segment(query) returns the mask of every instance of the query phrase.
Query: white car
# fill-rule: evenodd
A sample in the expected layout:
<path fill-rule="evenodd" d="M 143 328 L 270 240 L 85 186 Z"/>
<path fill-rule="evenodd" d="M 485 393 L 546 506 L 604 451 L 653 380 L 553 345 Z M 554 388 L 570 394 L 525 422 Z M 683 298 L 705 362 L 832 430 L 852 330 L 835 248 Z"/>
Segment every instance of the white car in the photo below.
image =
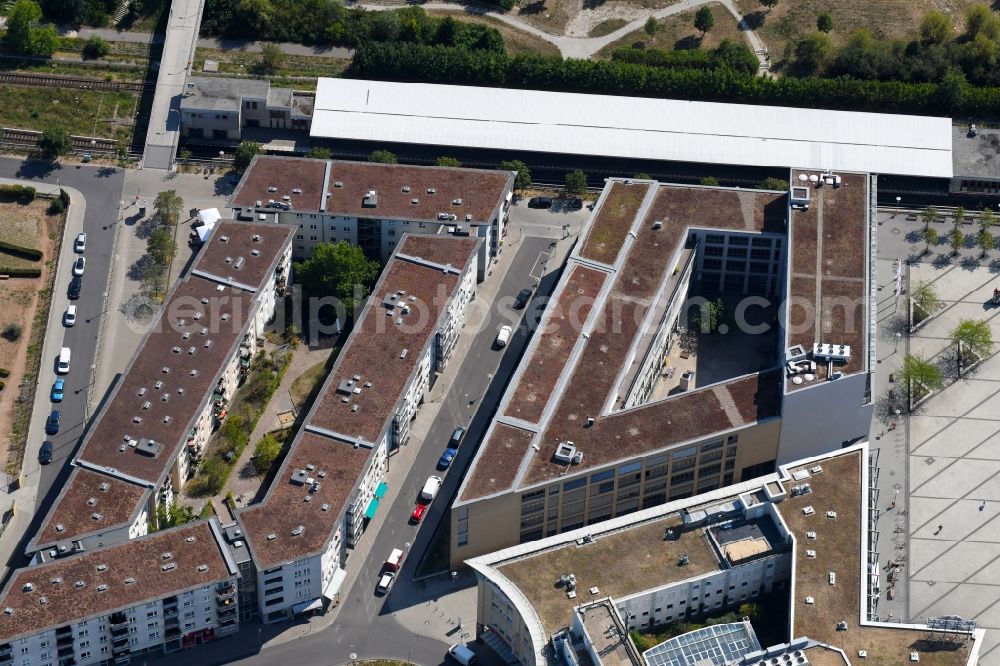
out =
<path fill-rule="evenodd" d="M 393 584 L 395 577 L 395 573 L 391 572 L 386 572 L 382 574 L 376 587 L 376 591 L 381 594 L 386 594 Z"/>
<path fill-rule="evenodd" d="M 75 240 L 74 247 L 74 251 L 81 254 L 85 252 L 86 246 L 86 242 L 87 238 L 86 233 L 81 232 L 77 236 Z"/>
<path fill-rule="evenodd" d="M 495 342 L 496 347 L 501 348 L 505 347 L 510 340 L 512 333 L 512 328 L 508 325 L 503 325 L 499 330 Z"/>
<path fill-rule="evenodd" d="M 64 317 L 64 325 L 67 327 L 71 327 L 75 325 L 77 318 L 77 305 L 70 304 L 67 308 Z"/>
<path fill-rule="evenodd" d="M 419 499 L 425 502 L 431 502 L 436 496 L 442 484 L 442 480 L 441 477 L 435 476 L 431 476 L 426 481 L 420 493 Z"/>
<path fill-rule="evenodd" d="M 73 269 L 73 275 L 78 277 L 83 275 L 85 270 L 86 260 L 85 258 L 81 256 L 74 262 Z"/>
<path fill-rule="evenodd" d="M 71 355 L 71 350 L 67 347 L 62 347 L 57 360 L 57 374 L 66 374 L 70 371 Z"/>

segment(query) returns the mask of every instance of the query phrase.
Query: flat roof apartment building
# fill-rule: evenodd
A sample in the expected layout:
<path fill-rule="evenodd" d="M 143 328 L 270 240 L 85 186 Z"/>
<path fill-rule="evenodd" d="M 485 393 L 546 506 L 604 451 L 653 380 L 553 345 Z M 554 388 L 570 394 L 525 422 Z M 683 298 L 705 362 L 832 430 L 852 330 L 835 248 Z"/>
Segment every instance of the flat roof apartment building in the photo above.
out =
<path fill-rule="evenodd" d="M 878 545 L 878 517 L 867 442 L 823 456 L 792 462 L 775 473 L 579 529 L 469 560 L 479 580 L 476 634 L 511 662 L 531 666 L 547 663 L 641 666 L 698 663 L 720 663 L 750 666 L 797 664 L 848 665 L 865 663 L 898 664 L 913 662 L 971 666 L 977 662 L 984 630 L 947 631 L 922 625 L 905 625 L 880 621 L 878 606 L 883 572 Z M 650 632 L 669 623 L 689 621 L 773 593 L 770 604 L 785 598 L 790 606 L 783 644 L 761 647 L 749 620 L 686 633 L 640 654 L 629 635 L 630 630 Z"/>
<path fill-rule="evenodd" d="M 481 239 L 404 235 L 382 273 L 285 460 L 262 501 L 238 511 L 237 519 L 257 570 L 257 590 L 262 621 L 276 622 L 335 600 L 344 576 L 347 553 L 376 514 L 385 491 L 390 452 L 407 442 L 410 424 L 437 375 L 446 365 L 463 324 L 467 306 L 475 297 Z"/>
<path fill-rule="evenodd" d="M 490 262 L 499 252 L 506 229 L 508 211 L 513 195 L 514 172 L 463 168 L 415 166 L 268 156 L 256 156 L 228 202 L 237 218 L 249 220 L 263 218 L 299 225 L 292 252 L 297 259 L 309 257 L 319 243 L 344 241 L 360 246 L 369 258 L 386 263 L 404 234 L 451 234 L 478 237 L 484 240 L 478 263 L 481 280 Z"/>
<path fill-rule="evenodd" d="M 451 566 L 472 557 L 772 473 L 778 464 L 828 451 L 867 437 L 872 411 L 874 248 L 872 213 L 876 180 L 868 175 L 792 171 L 792 192 L 681 186 L 625 179 L 608 180 L 478 451 L 451 511 Z M 732 315 L 713 333 L 695 333 L 694 310 L 706 321 L 712 316 L 705 305 L 720 299 Z"/>
<path fill-rule="evenodd" d="M 179 488 L 195 471 L 209 437 L 225 418 L 228 402 L 247 373 L 266 323 L 272 318 L 290 277 L 292 228 L 286 225 L 222 222 L 204 246 L 189 275 L 176 284 L 164 303 L 161 313 L 131 358 L 104 408 L 96 416 L 73 463 L 73 472 L 28 547 L 29 554 L 43 561 L 144 535 L 156 519 L 156 506 L 172 504 L 174 488 Z"/>

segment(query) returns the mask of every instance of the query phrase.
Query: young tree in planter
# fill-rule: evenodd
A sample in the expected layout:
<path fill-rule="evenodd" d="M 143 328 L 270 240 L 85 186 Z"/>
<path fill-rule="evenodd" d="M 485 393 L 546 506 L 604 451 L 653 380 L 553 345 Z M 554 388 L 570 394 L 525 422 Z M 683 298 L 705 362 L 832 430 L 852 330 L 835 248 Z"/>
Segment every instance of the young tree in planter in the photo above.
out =
<path fill-rule="evenodd" d="M 980 360 L 985 358 L 992 352 L 993 344 L 992 333 L 989 324 L 986 320 L 963 319 L 951 332 L 949 336 L 952 342 L 966 353 L 971 353 L 973 360 Z"/>
<path fill-rule="evenodd" d="M 954 216 L 954 226 L 959 229 L 964 223 L 965 211 L 964 207 L 960 206 L 955 209 Z"/>
<path fill-rule="evenodd" d="M 385 150 L 374 150 L 369 156 L 368 161 L 371 162 L 387 164 L 398 164 L 398 157 L 392 152 Z"/>
<path fill-rule="evenodd" d="M 904 385 L 908 392 L 911 388 L 919 392 L 938 390 L 943 386 L 943 377 L 939 368 L 919 355 L 906 355 L 903 360 L 903 365 L 901 374 Z"/>
<path fill-rule="evenodd" d="M 933 206 L 929 206 L 921 212 L 921 217 L 926 229 L 933 223 L 937 222 L 941 219 L 941 215 Z"/>
<path fill-rule="evenodd" d="M 949 234 L 949 244 L 952 250 L 952 256 L 957 255 L 958 251 L 965 245 L 965 237 L 963 233 L 959 228 L 955 227 Z"/>
<path fill-rule="evenodd" d="M 926 227 L 923 232 L 923 238 L 926 244 L 925 250 L 924 254 L 930 254 L 932 246 L 936 246 L 939 244 L 940 240 L 937 230 L 931 227 Z"/>
<path fill-rule="evenodd" d="M 922 280 L 911 286 L 910 297 L 918 310 L 914 317 L 914 323 L 921 321 L 936 312 L 940 303 L 939 298 L 932 283 Z"/>
<path fill-rule="evenodd" d="M 169 226 L 175 225 L 178 221 L 184 205 L 183 199 L 179 196 L 175 190 L 167 190 L 159 192 L 154 200 L 154 208 L 158 214 L 162 223 Z"/>
<path fill-rule="evenodd" d="M 985 229 L 982 229 L 977 236 L 977 245 L 982 251 L 981 257 L 986 257 L 989 251 L 993 250 L 995 246 L 995 239 L 990 232 Z"/>
<path fill-rule="evenodd" d="M 567 194 L 575 196 L 581 196 L 586 193 L 587 187 L 587 175 L 581 170 L 577 169 L 566 174 L 565 179 L 565 188 Z"/>
<path fill-rule="evenodd" d="M 981 209 L 979 217 L 979 223 L 982 230 L 989 230 L 996 225 L 996 215 L 993 210 L 987 207 Z"/>

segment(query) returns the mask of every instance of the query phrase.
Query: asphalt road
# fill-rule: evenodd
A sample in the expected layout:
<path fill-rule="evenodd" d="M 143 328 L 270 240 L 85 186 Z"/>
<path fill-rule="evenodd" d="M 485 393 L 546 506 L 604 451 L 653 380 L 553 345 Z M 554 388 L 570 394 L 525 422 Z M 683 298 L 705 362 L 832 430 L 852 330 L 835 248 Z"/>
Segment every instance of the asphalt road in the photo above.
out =
<path fill-rule="evenodd" d="M 394 504 L 380 508 L 383 513 L 368 559 L 359 563 L 359 556 L 349 559 L 347 567 L 362 567 L 351 589 L 341 591 L 342 602 L 336 622 L 327 630 L 259 651 L 258 624 L 250 624 L 232 637 L 196 648 L 199 664 L 239 663 L 246 666 L 299 663 L 314 666 L 350 663 L 350 654 L 407 656 L 415 663 L 426 665 L 442 663 L 447 646 L 443 642 L 408 632 L 392 616 L 392 611 L 422 603 L 427 597 L 423 584 L 412 581 L 416 567 L 447 511 L 476 450 L 473 444 L 480 441 L 529 338 L 528 321 L 536 321 L 539 314 L 530 303 L 524 311 L 511 310 L 511 303 L 520 289 L 533 283 L 528 274 L 538 274 L 539 257 L 548 253 L 552 238 L 524 237 L 490 307 L 491 321 L 475 332 L 475 339 L 442 403 L 438 416 L 411 465 Z M 428 475 L 444 473 L 436 471 L 436 464 L 455 425 L 465 425 L 468 429 L 465 442 L 446 474 L 444 484 L 420 527 L 409 524 L 409 517 L 418 494 Z M 376 579 L 385 558 L 393 548 L 403 548 L 407 542 L 412 544 L 408 558 L 390 594 L 382 598 L 374 594 Z M 504 351 L 492 349 L 497 328 L 504 323 L 512 324 L 520 320 L 519 328 Z M 189 657 L 170 655 L 148 660 L 157 666 L 186 665 Z M 558 270 L 543 279 L 534 296 L 550 294 L 558 279 Z M 262 628 L 264 640 L 282 629 L 281 624 Z"/>
<path fill-rule="evenodd" d="M 115 228 L 124 179 L 123 171 L 107 167 L 51 165 L 14 159 L 0 158 L 0 177 L 43 182 L 50 185 L 60 184 L 80 190 L 86 200 L 84 230 L 87 234 L 86 265 L 81 296 L 76 302 L 78 308 L 77 325 L 64 330 L 64 345 L 72 349 L 71 371 L 65 376 L 64 400 L 58 406 L 62 414 L 62 423 L 58 434 L 49 438 L 54 444 L 53 463 L 42 467 L 35 511 L 47 510 L 69 472 L 68 462 L 74 455 L 84 432 L 87 391 L 91 383 L 100 322 L 105 305 L 104 297 L 111 265 Z M 55 378 L 55 358 L 42 358 L 38 390 L 48 394 Z M 54 286 L 53 308 L 64 308 L 69 280 L 60 274 Z M 26 456 L 36 456 L 41 441 L 29 440 Z M 42 516 L 37 516 L 28 532 L 29 537 L 36 529 Z M 69 275 L 69 269 L 60 272 Z M 72 242 L 72 236 L 65 240 Z"/>

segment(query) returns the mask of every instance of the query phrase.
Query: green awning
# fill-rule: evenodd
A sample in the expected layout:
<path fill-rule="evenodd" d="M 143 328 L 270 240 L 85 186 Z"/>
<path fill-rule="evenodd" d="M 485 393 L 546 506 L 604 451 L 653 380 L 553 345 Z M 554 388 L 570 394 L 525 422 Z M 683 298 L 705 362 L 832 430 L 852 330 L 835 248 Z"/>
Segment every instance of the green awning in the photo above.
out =
<path fill-rule="evenodd" d="M 373 519 L 379 506 L 379 498 L 373 497 L 370 501 L 364 513 L 365 517 L 369 519 Z"/>
<path fill-rule="evenodd" d="M 387 483 L 381 482 L 377 487 L 374 494 L 379 499 L 383 498 L 388 488 Z"/>

